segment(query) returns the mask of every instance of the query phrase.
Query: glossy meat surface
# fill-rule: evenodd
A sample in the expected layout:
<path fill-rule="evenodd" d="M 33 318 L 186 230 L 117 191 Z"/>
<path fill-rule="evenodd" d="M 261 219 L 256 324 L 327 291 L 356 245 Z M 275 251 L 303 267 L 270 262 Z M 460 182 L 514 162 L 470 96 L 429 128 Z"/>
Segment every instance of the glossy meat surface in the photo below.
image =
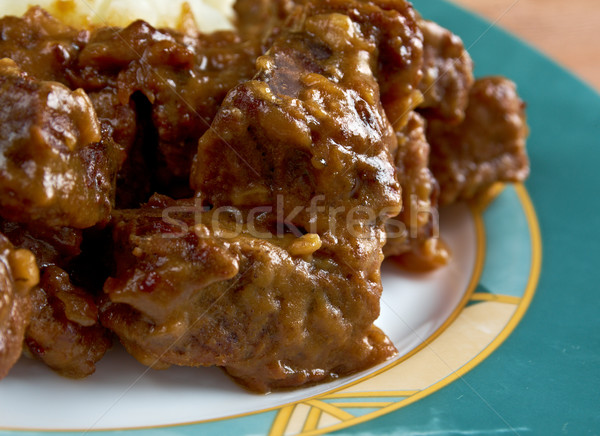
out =
<path fill-rule="evenodd" d="M 297 238 L 291 234 L 277 236 L 269 232 L 269 218 L 251 222 L 246 214 L 238 222 L 227 213 L 194 211 L 194 202 L 174 202 L 158 199 L 142 210 L 118 212 L 113 222 L 117 273 L 105 283 L 105 290 L 110 300 L 101 308 L 103 324 L 115 332 L 131 354 L 147 365 L 160 368 L 170 365 L 203 366 L 218 365 L 251 390 L 262 391 L 326 380 L 365 369 L 395 354 L 395 348 L 372 323 L 378 317 L 381 288 L 379 273 L 382 232 L 374 228 L 360 238 L 334 235 L 330 232 Z"/>
<path fill-rule="evenodd" d="M 386 16 L 390 26 L 411 19 L 395 11 L 387 11 L 358 2 L 320 2 L 315 8 L 314 15 L 293 25 L 299 30 L 286 32 L 275 40 L 272 48 L 258 60 L 259 71 L 254 79 L 232 90 L 223 104 L 210 130 L 201 139 L 191 178 L 192 186 L 208 202 L 214 205 L 255 206 L 281 206 L 286 218 L 296 208 L 318 203 L 328 211 L 340 207 L 347 214 L 352 208 L 362 206 L 370 209 L 375 218 L 396 215 L 400 207 L 399 189 L 391 162 L 397 143 L 392 126 L 381 102 L 376 75 L 381 73 L 379 67 L 380 35 L 361 13 L 363 7 L 376 18 Z M 328 213 L 312 218 L 309 209 L 295 214 L 294 223 L 312 232 L 330 227 Z M 410 106 L 410 96 L 404 94 L 394 106 Z M 354 14 L 356 19 L 335 11 L 338 9 Z M 395 68 L 397 76 L 405 72 L 398 64 Z M 310 5 L 307 13 L 313 12 Z"/>
<path fill-rule="evenodd" d="M 418 25 L 418 17 L 410 2 L 402 0 L 333 0 L 319 1 L 305 0 L 306 6 L 316 14 L 337 13 L 347 15 L 359 28 L 362 36 L 377 46 L 377 64 L 374 71 L 380 90 L 380 97 L 388 118 L 394 128 L 399 131 L 407 124 L 410 112 L 422 102 L 422 96 L 418 86 L 421 81 L 424 58 L 422 33 Z"/>
<path fill-rule="evenodd" d="M 5 219 L 21 222 L 42 221 L 48 226 L 69 226 L 79 228 L 90 227 L 108 218 L 111 210 L 114 170 L 111 166 L 112 143 L 102 141 L 99 123 L 89 98 L 82 90 L 72 91 L 59 83 L 38 81 L 21 72 L 14 62 L 4 58 L 0 63 L 0 214 Z"/>
<path fill-rule="evenodd" d="M 17 249 L 0 233 L 0 380 L 5 377 L 8 372 L 21 355 L 23 341 L 31 310 L 30 295 L 31 289 L 39 282 L 39 273 L 32 253 L 24 249 Z"/>
<path fill-rule="evenodd" d="M 520 182 L 525 180 L 529 173 L 529 161 L 525 148 L 528 131 L 525 113 L 525 105 L 516 92 L 515 83 L 500 77 L 491 77 L 477 80 L 470 92 L 468 105 L 464 121 L 455 126 L 434 119 L 428 120 L 427 137 L 431 145 L 431 168 L 441 187 L 440 203 L 445 204 L 474 198 L 496 182 Z"/>

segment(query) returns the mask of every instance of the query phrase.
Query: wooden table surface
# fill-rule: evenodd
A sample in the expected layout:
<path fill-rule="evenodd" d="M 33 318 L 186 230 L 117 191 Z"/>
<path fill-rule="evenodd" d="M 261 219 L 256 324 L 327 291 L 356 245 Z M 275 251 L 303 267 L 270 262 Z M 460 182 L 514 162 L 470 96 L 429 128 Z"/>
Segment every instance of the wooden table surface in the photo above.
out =
<path fill-rule="evenodd" d="M 455 3 L 481 15 L 525 40 L 573 72 L 600 92 L 600 0 L 451 0 Z"/>

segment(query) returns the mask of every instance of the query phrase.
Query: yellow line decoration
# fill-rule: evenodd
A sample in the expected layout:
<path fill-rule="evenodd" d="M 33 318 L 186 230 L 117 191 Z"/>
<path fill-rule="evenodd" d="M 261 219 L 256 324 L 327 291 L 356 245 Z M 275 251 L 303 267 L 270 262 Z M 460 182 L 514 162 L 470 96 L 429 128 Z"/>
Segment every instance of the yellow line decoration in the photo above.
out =
<path fill-rule="evenodd" d="M 303 431 L 306 432 L 312 431 L 317 429 L 320 417 L 321 417 L 321 410 L 317 408 L 313 407 L 310 411 L 307 417 L 306 421 L 304 425 Z"/>
<path fill-rule="evenodd" d="M 328 404 L 341 408 L 380 408 L 389 406 L 395 403 L 393 402 L 337 402 Z"/>
<path fill-rule="evenodd" d="M 518 305 L 523 299 L 520 297 L 505 295 L 496 294 L 480 293 L 474 293 L 471 298 L 471 301 L 486 301 L 502 303 Z"/>
<path fill-rule="evenodd" d="M 311 400 L 306 402 L 306 404 L 310 405 L 319 409 L 329 414 L 342 421 L 344 421 L 355 418 L 355 416 L 330 404 L 317 400 Z"/>
<path fill-rule="evenodd" d="M 475 200 L 470 203 L 471 208 L 481 213 L 485 211 L 504 190 L 505 190 L 506 186 L 504 183 L 498 182 L 493 185 L 484 193 Z"/>
<path fill-rule="evenodd" d="M 288 406 L 281 408 L 273 422 L 271 429 L 268 436 L 283 436 L 286 428 L 292 415 L 295 406 Z"/>

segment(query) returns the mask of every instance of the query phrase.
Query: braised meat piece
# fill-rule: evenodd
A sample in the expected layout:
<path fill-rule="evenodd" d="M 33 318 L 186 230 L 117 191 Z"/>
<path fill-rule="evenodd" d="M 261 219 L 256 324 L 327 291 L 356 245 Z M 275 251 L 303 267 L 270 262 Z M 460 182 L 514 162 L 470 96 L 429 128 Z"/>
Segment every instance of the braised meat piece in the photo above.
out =
<path fill-rule="evenodd" d="M 100 360 L 112 344 L 106 330 L 98 323 L 98 309 L 92 296 L 71 283 L 68 274 L 57 266 L 49 266 L 43 270 L 39 286 L 34 289 L 31 299 L 32 306 L 31 321 L 26 333 L 25 342 L 30 353 L 60 374 L 72 378 L 83 378 L 95 372 L 95 363 Z"/>
<path fill-rule="evenodd" d="M 431 21 L 419 20 L 419 27 L 423 33 L 424 49 L 423 77 L 419 87 L 423 94 L 424 100 L 418 108 L 430 118 L 438 118 L 450 123 L 459 123 L 464 117 L 464 113 L 468 103 L 470 89 L 474 83 L 473 72 L 473 63 L 470 56 L 464 47 L 462 40 L 448 30 Z"/>
<path fill-rule="evenodd" d="M 289 27 L 297 31 L 288 31 L 275 40 L 272 48 L 258 60 L 259 71 L 254 79 L 232 90 L 223 104 L 210 130 L 201 138 L 191 177 L 192 186 L 205 200 L 214 205 L 252 206 L 257 205 L 281 206 L 286 216 L 294 212 L 296 207 L 307 208 L 296 213 L 293 222 L 315 233 L 320 228 L 330 228 L 328 213 L 316 214 L 306 206 L 319 203 L 328 210 L 342 207 L 347 214 L 353 207 L 369 207 L 376 217 L 394 216 L 399 209 L 399 193 L 390 154 L 396 151 L 397 141 L 380 100 L 376 75 L 383 75 L 380 64 L 399 77 L 405 73 L 402 69 L 402 53 L 382 59 L 385 44 L 381 41 L 396 31 L 396 42 L 400 44 L 399 26 L 409 28 L 412 10 L 402 2 L 395 2 L 399 9 L 406 12 L 406 16 L 395 10 L 386 11 L 370 3 L 331 1 L 308 5 L 302 19 Z M 393 106 L 410 106 L 411 96 L 404 94 Z M 419 71 L 409 64 L 405 69 L 418 76 Z M 327 12 L 339 8 L 352 16 Z M 421 43 L 416 32 L 413 36 L 413 46 Z M 399 63 L 392 67 L 394 58 Z"/>
<path fill-rule="evenodd" d="M 253 216 L 245 211 L 231 214 L 225 208 L 204 212 L 192 202 L 174 202 L 156 197 L 149 205 L 139 210 L 116 212 L 113 222 L 114 251 L 117 273 L 106 282 L 104 289 L 109 299 L 101 308 L 101 322 L 116 333 L 129 352 L 146 365 L 161 368 L 171 365 L 201 366 L 218 365 L 250 389 L 261 392 L 331 379 L 367 368 L 393 355 L 396 349 L 372 323 L 379 315 L 381 246 L 382 232 L 375 228 L 366 229 L 359 237 L 334 235 L 329 231 L 321 235 L 309 234 L 297 237 L 290 233 L 278 236 L 272 232 L 269 215 Z"/>
<path fill-rule="evenodd" d="M 80 260 L 83 237 L 82 231 L 69 228 L 51 228 L 42 226 L 38 223 L 26 224 L 13 223 L 0 219 L 0 232 L 5 234 L 14 246 L 30 250 L 41 272 L 40 284 L 34 288 L 31 295 L 31 312 L 28 319 L 29 325 L 25 334 L 26 351 L 62 375 L 74 378 L 82 378 L 94 372 L 96 362 L 99 361 L 111 344 L 107 331 L 98 322 L 98 311 L 93 294 L 73 285 L 69 276 L 64 269 L 72 269 L 72 262 Z M 97 269 L 101 266 L 96 262 L 93 269 Z"/>
<path fill-rule="evenodd" d="M 417 112 L 411 112 L 408 123 L 401 131 L 397 132 L 398 146 L 395 158 L 396 173 L 402 190 L 402 198 L 403 208 L 401 213 L 392 220 L 388 221 L 386 226 L 388 237 L 384 251 L 385 255 L 399 255 L 411 249 L 411 241 L 427 239 L 433 235 L 437 210 L 437 197 L 439 193 L 439 188 L 429 168 L 429 160 L 430 148 L 425 135 L 425 121 Z"/>
<path fill-rule="evenodd" d="M 88 92 L 94 106 L 97 110 L 99 119 L 108 132 L 112 134 L 117 145 L 124 144 L 119 151 L 124 152 L 132 142 L 136 132 L 131 122 L 131 114 L 126 113 L 128 105 L 122 106 L 116 97 L 115 89 L 103 90 L 111 80 L 107 77 L 97 78 L 95 83 L 88 77 L 93 75 L 91 71 L 82 71 L 79 62 L 81 52 L 89 42 L 90 30 L 78 30 L 68 26 L 39 7 L 32 7 L 21 17 L 7 16 L 0 18 L 0 58 L 8 58 L 14 61 L 22 71 L 32 78 L 43 81 L 59 82 L 72 89 L 81 88 Z M 108 77 L 115 76 L 114 83 L 116 83 L 116 77 L 114 73 Z"/>
<path fill-rule="evenodd" d="M 105 77 L 90 69 L 82 69 L 79 64 L 80 53 L 89 42 L 91 32 L 87 30 L 76 30 L 64 24 L 50 15 L 39 7 L 33 7 L 21 18 L 8 16 L 0 19 L 0 58 L 4 57 L 12 59 L 21 69 L 31 77 L 40 80 L 57 81 L 72 89 L 81 88 L 87 91 L 96 112 L 103 132 L 114 140 L 116 148 L 115 164 L 120 171 L 117 198 L 117 205 L 137 206 L 151 195 L 149 181 L 139 175 L 151 173 L 145 161 L 140 156 L 139 146 L 133 150 L 135 144 L 143 140 L 145 127 L 140 125 L 134 101 L 127 101 L 123 103 L 119 100 L 115 86 L 118 71 L 112 71 Z"/>
<path fill-rule="evenodd" d="M 88 95 L 96 112 L 99 121 L 105 133 L 115 141 L 117 164 L 120 169 L 128 156 L 136 141 L 139 131 L 137 119 L 137 109 L 134 101 L 121 102 L 115 89 L 108 87 L 100 91 L 89 92 Z"/>
<path fill-rule="evenodd" d="M 478 79 L 470 92 L 468 105 L 464 121 L 457 125 L 450 125 L 443 121 L 432 119 L 428 122 L 427 137 L 431 145 L 431 168 L 441 187 L 440 203 L 445 204 L 474 198 L 496 182 L 523 182 L 529 174 L 529 162 L 525 147 L 528 133 L 524 104 L 516 92 L 516 85 L 505 78 L 497 77 Z"/>
<path fill-rule="evenodd" d="M 422 95 L 418 88 L 422 77 L 423 55 L 423 37 L 418 26 L 418 17 L 410 2 L 401 0 L 361 0 L 357 1 L 337 0 L 318 1 L 310 0 L 296 0 L 305 4 L 311 14 L 339 13 L 350 17 L 365 38 L 378 47 L 377 64 L 372 67 L 380 88 L 380 97 L 388 118 L 395 129 L 400 130 L 406 125 L 410 112 L 422 102 Z"/>
<path fill-rule="evenodd" d="M 388 116 L 394 127 L 400 129 L 406 124 L 408 115 L 423 99 L 418 87 L 422 74 L 423 52 L 423 38 L 417 24 L 416 14 L 409 2 L 393 0 L 326 0 L 322 1 L 306 0 L 237 0 L 235 7 L 238 18 L 238 26 L 242 34 L 264 39 L 268 49 L 275 38 L 286 29 L 292 28 L 302 22 L 303 16 L 312 15 L 337 13 L 349 16 L 355 24 L 359 26 L 364 37 L 377 45 L 379 52 L 376 74 L 381 89 L 380 96 Z"/>
<path fill-rule="evenodd" d="M 38 80 L 59 82 L 67 86 L 72 87 L 72 70 L 76 65 L 79 54 L 89 38 L 89 30 L 76 30 L 64 24 L 39 7 L 31 7 L 22 18 L 11 16 L 0 17 L 0 58 L 10 58 L 26 73 Z"/>
<path fill-rule="evenodd" d="M 394 261 L 405 269 L 415 272 L 424 272 L 439 268 L 447 264 L 450 259 L 449 250 L 440 238 L 438 205 L 439 187 L 429 168 L 430 147 L 425 136 L 425 120 L 416 112 L 411 112 L 407 125 L 401 131 L 397 132 L 398 148 L 395 159 L 398 179 L 402 189 L 403 208 L 400 214 L 386 223 L 387 240 L 383 250 L 386 257 L 393 257 Z"/>
<path fill-rule="evenodd" d="M 138 207 L 152 195 L 152 181 L 156 163 L 156 132 L 152 125 L 150 103 L 141 95 L 135 95 L 130 99 L 122 102 L 119 97 L 117 89 L 109 86 L 99 91 L 90 92 L 89 96 L 95 109 L 103 130 L 107 136 L 111 137 L 116 147 L 115 159 L 119 169 L 116 182 L 115 208 L 131 208 Z"/>
<path fill-rule="evenodd" d="M 29 319 L 31 309 L 30 298 L 30 291 L 39 282 L 39 272 L 32 253 L 24 249 L 17 249 L 0 233 L 0 379 L 4 378 L 21 354 L 24 335 Z"/>
<path fill-rule="evenodd" d="M 0 216 L 6 219 L 20 222 L 43 221 L 45 226 L 69 226 L 77 228 L 90 227 L 107 219 L 110 213 L 113 189 L 114 169 L 111 161 L 112 143 L 102 139 L 98 120 L 88 96 L 81 90 L 73 91 L 55 82 L 36 81 L 21 71 L 11 59 L 2 59 L 0 64 Z"/>
<path fill-rule="evenodd" d="M 222 101 L 229 90 L 240 83 L 251 78 L 255 71 L 255 59 L 260 53 L 260 44 L 256 41 L 244 41 L 234 32 L 224 31 L 193 38 L 170 30 L 158 30 L 142 21 L 138 21 L 123 29 L 103 28 L 96 31 L 79 56 L 77 85 L 91 92 L 105 90 L 102 99 L 96 99 L 97 110 L 103 114 L 115 109 L 102 109 L 106 105 L 126 112 L 131 99 L 137 94 L 144 96 L 150 108 L 148 125 L 141 127 L 153 129 L 156 139 L 145 142 L 144 154 L 154 178 L 155 190 L 169 192 L 188 184 L 190 166 L 197 149 L 197 141 L 209 127 Z M 119 123 L 122 119 L 129 127 L 131 118 L 109 116 L 117 131 L 122 128 Z M 143 170 L 131 176 L 126 174 L 122 177 L 127 181 L 145 174 Z M 130 130 L 126 129 L 124 142 L 130 142 Z M 122 108 L 115 106 L 114 95 L 118 98 Z M 138 117 L 143 109 L 137 107 Z M 188 190 L 181 195 L 190 194 Z"/>

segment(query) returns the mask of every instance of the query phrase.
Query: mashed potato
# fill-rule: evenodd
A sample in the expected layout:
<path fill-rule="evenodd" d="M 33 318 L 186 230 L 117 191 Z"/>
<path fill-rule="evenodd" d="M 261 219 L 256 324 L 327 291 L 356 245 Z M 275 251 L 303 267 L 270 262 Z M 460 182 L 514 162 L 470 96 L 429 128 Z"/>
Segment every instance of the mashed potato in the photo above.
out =
<path fill-rule="evenodd" d="M 79 27 L 84 26 L 105 25 L 125 26 L 136 19 L 142 19 L 157 27 L 170 27 L 186 31 L 195 26 L 206 32 L 221 29 L 228 29 L 232 27 L 231 22 L 233 15 L 232 7 L 235 0 L 25 0 L 21 1 L 9 0 L 0 0 L 0 15 L 22 15 L 30 6 L 39 5 L 71 25 Z"/>

